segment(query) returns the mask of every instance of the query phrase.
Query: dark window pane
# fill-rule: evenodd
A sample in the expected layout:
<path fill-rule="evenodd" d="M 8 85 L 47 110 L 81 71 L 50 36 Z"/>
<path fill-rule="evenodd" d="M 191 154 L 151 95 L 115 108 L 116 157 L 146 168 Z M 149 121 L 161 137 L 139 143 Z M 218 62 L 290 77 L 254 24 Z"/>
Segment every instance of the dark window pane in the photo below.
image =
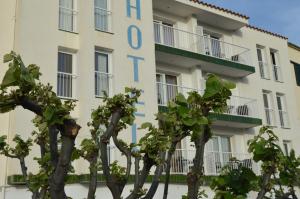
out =
<path fill-rule="evenodd" d="M 297 85 L 300 86 L 300 64 L 296 64 L 295 62 L 294 66 L 296 81 Z"/>
<path fill-rule="evenodd" d="M 60 52 L 58 54 L 58 72 L 68 73 L 72 73 L 72 55 L 70 54 L 68 54 Z"/>

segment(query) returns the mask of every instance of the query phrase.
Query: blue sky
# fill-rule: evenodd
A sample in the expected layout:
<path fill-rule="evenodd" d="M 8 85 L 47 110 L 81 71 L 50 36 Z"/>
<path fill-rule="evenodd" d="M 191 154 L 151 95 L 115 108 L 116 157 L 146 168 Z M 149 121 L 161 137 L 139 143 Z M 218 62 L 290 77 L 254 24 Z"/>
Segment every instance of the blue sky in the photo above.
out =
<path fill-rule="evenodd" d="M 233 10 L 246 15 L 250 17 L 250 24 L 268 30 L 272 32 L 278 33 L 288 37 L 290 42 L 294 43 L 300 46 L 300 0 L 202 0 L 205 2 L 210 3 L 226 8 Z"/>

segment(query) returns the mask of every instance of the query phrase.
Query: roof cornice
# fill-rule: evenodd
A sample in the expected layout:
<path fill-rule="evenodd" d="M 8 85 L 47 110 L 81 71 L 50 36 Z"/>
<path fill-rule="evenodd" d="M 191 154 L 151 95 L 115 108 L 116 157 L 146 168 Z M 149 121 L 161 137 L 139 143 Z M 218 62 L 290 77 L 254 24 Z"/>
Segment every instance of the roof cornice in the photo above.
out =
<path fill-rule="evenodd" d="M 224 8 L 208 3 L 206 3 L 200 0 L 188 0 L 195 3 L 196 3 L 212 8 L 228 13 L 234 15 L 248 20 L 249 18 L 249 17 L 245 15 L 231 10 Z"/>

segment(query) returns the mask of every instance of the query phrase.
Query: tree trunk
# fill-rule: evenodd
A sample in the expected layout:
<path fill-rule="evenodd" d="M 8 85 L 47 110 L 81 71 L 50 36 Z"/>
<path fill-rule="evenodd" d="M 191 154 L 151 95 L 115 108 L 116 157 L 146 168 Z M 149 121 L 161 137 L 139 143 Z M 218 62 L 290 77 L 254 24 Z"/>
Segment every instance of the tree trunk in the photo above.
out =
<path fill-rule="evenodd" d="M 168 193 L 169 182 L 170 174 L 171 164 L 171 160 L 176 148 L 177 142 L 176 143 L 172 143 L 172 144 L 167 154 L 166 168 L 166 172 L 165 181 L 164 190 L 163 199 L 167 199 Z"/>
<path fill-rule="evenodd" d="M 151 185 L 147 193 L 143 199 L 152 199 L 154 196 L 156 192 L 159 185 L 160 180 L 159 180 L 161 175 L 163 171 L 163 165 L 158 165 L 160 166 L 157 166 L 153 180 Z"/>
<path fill-rule="evenodd" d="M 57 166 L 54 172 L 50 177 L 50 183 L 49 181 L 50 187 L 50 193 L 51 199 L 67 199 L 67 197 L 64 190 L 65 184 L 65 178 L 67 175 L 70 165 L 70 164 L 72 153 L 74 146 L 75 139 L 65 135 L 63 135 L 62 138 L 62 146 L 60 155 Z"/>
<path fill-rule="evenodd" d="M 207 125 L 205 125 L 203 133 L 201 133 L 199 137 L 195 142 L 196 152 L 195 157 L 193 161 L 193 166 L 191 172 L 189 172 L 187 176 L 188 190 L 188 198 L 191 199 L 196 199 L 198 198 L 198 194 L 201 182 L 201 179 L 203 176 L 204 149 L 206 144 L 210 137 L 210 127 Z"/>
<path fill-rule="evenodd" d="M 89 186 L 88 195 L 87 199 L 95 199 L 95 195 L 97 186 L 97 157 L 98 155 L 93 158 L 93 159 L 90 163 L 90 179 Z"/>
<path fill-rule="evenodd" d="M 263 176 L 263 180 L 262 184 L 261 189 L 258 194 L 257 197 L 257 199 L 262 199 L 264 198 L 266 193 L 268 192 L 268 188 L 267 187 L 271 179 L 271 176 L 273 172 L 267 172 L 269 173 L 265 173 Z"/>
<path fill-rule="evenodd" d="M 110 138 L 111 138 L 114 132 L 121 117 L 121 110 L 115 110 L 111 117 L 111 121 L 103 135 L 100 138 L 100 156 L 102 163 L 103 175 L 104 175 L 107 187 L 109 188 L 112 194 L 114 199 L 120 199 L 121 197 L 122 191 L 124 187 L 123 183 L 115 183 L 118 182 L 111 174 L 110 171 L 110 166 L 108 160 L 107 150 Z"/>
<path fill-rule="evenodd" d="M 138 186 L 135 186 L 134 190 L 132 192 L 126 199 L 136 199 L 140 198 L 139 192 L 143 187 L 146 180 L 149 174 L 151 169 L 154 164 L 153 160 L 148 157 L 146 154 L 143 159 L 143 161 L 144 165 L 140 175 L 138 177 Z"/>

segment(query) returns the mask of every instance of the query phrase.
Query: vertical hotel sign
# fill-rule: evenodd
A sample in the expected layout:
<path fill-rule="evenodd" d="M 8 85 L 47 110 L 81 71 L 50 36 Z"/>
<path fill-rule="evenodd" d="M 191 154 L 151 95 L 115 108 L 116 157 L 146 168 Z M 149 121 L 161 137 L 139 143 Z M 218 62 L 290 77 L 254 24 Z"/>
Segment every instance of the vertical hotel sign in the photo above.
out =
<path fill-rule="evenodd" d="M 135 54 L 128 54 L 127 57 L 131 64 L 132 64 L 133 70 L 133 79 L 135 83 L 139 83 L 140 79 L 139 74 L 139 68 L 141 63 L 145 61 L 144 57 L 138 56 L 138 54 L 143 44 L 143 37 L 141 29 L 136 25 L 133 23 L 141 20 L 141 0 L 125 0 L 126 2 L 126 9 L 127 17 L 131 19 L 132 19 L 132 24 L 129 25 L 127 29 L 127 38 L 129 47 L 134 50 Z M 137 138 L 137 125 L 133 123 L 132 128 L 132 142 L 136 144 Z M 143 113 L 136 112 L 135 115 L 137 117 L 145 117 L 145 114 Z M 138 106 L 145 106 L 145 103 L 140 101 L 135 105 Z"/>

